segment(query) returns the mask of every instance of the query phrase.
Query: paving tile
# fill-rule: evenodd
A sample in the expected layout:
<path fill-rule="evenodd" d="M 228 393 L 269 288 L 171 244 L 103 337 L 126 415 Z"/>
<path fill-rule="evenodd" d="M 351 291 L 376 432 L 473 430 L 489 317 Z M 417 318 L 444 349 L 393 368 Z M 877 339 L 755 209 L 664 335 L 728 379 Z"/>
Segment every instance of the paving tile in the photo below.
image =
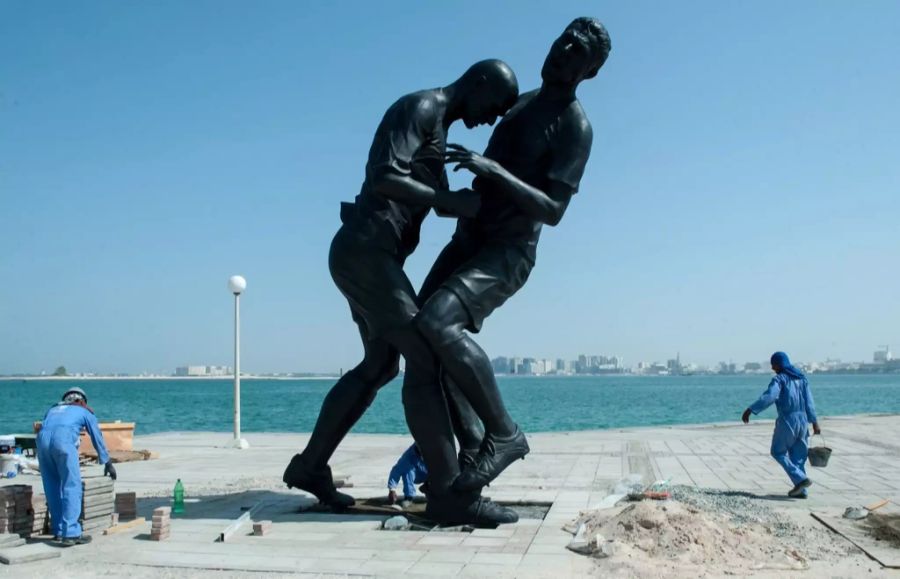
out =
<path fill-rule="evenodd" d="M 468 539 L 468 535 L 464 533 L 456 533 L 454 534 L 428 536 L 422 537 L 417 543 L 417 545 L 424 546 L 452 546 L 461 544 Z"/>
<path fill-rule="evenodd" d="M 412 576 L 421 575 L 443 577 L 448 577 L 455 576 L 463 569 L 464 565 L 460 563 L 439 563 L 417 562 L 407 570 L 407 574 Z"/>
<path fill-rule="evenodd" d="M 497 565 L 512 566 L 517 565 L 522 559 L 523 555 L 519 554 L 503 553 L 477 553 L 471 561 L 470 563 L 475 564 Z"/>
<path fill-rule="evenodd" d="M 460 548 L 451 550 L 431 550 L 426 552 L 424 556 L 419 560 L 422 562 L 451 563 L 467 563 L 471 561 L 476 554 L 476 549 L 463 549 Z"/>
<path fill-rule="evenodd" d="M 458 576 L 463 577 L 499 578 L 512 577 L 516 577 L 520 575 L 515 568 L 506 568 L 497 565 L 475 564 L 470 563 L 464 567 Z"/>
<path fill-rule="evenodd" d="M 358 571 L 364 574 L 383 575 L 396 575 L 403 574 L 416 563 L 414 561 L 390 560 L 383 560 L 373 559 L 365 562 L 359 567 Z"/>
<path fill-rule="evenodd" d="M 467 547 L 501 547 L 506 545 L 509 539 L 505 538 L 484 537 L 468 537 L 462 541 L 461 545 Z"/>

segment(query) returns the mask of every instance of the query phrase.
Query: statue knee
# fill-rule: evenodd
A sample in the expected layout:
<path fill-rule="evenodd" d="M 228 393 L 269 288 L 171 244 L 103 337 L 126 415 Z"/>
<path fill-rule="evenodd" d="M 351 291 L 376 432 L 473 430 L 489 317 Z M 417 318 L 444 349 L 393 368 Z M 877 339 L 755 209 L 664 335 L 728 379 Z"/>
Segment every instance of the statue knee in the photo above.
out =
<path fill-rule="evenodd" d="M 385 363 L 380 370 L 377 380 L 380 386 L 385 385 L 391 381 L 399 375 L 399 354 L 390 361 Z"/>
<path fill-rule="evenodd" d="M 374 386 L 376 390 L 394 379 L 399 373 L 399 354 L 395 353 L 389 355 L 373 357 L 368 357 L 354 370 L 361 381 Z"/>
<path fill-rule="evenodd" d="M 453 326 L 449 326 L 437 316 L 431 314 L 427 311 L 423 311 L 415 318 L 415 327 L 430 345 L 435 346 L 447 343 L 453 339 Z"/>

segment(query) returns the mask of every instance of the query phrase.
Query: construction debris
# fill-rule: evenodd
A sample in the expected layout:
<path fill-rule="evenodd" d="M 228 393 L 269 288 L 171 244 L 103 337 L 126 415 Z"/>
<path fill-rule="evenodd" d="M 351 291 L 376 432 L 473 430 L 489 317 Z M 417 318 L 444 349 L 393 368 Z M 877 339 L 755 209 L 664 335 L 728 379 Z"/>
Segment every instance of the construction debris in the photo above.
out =
<path fill-rule="evenodd" d="M 27 542 L 19 535 L 10 533 L 8 534 L 0 534 L 0 549 L 7 549 L 23 545 Z"/>
<path fill-rule="evenodd" d="M 83 489 L 82 510 L 80 520 L 84 534 L 89 534 L 96 532 L 101 532 L 112 526 L 112 516 L 115 506 L 115 498 L 114 481 L 104 476 L 83 477 L 82 484 Z"/>
<path fill-rule="evenodd" d="M 146 522 L 144 518 L 140 517 L 130 521 L 116 524 L 109 528 L 104 531 L 104 535 L 109 535 L 127 531 L 135 528 L 142 525 Z"/>
<path fill-rule="evenodd" d="M 760 497 L 747 493 L 674 486 L 669 500 L 647 500 L 584 513 L 564 528 L 575 535 L 568 546 L 570 550 L 597 558 L 608 558 L 611 565 L 627 567 L 627 575 L 644 576 L 663 562 L 671 569 L 680 569 L 686 576 L 698 571 L 714 575 L 756 571 L 762 569 L 796 571 L 808 568 L 808 561 L 847 551 L 830 533 L 801 527 L 789 516 L 775 511 Z"/>
<path fill-rule="evenodd" d="M 108 453 L 111 461 L 115 464 L 127 462 L 137 462 L 151 460 L 159 458 L 159 453 L 154 451 L 146 450 L 109 450 Z M 98 460 L 98 456 L 95 450 L 92 449 L 82 452 L 82 457 L 94 461 Z"/>
<path fill-rule="evenodd" d="M 34 496 L 32 487 L 28 485 L 0 486 L 0 563 L 10 565 L 51 558 L 60 557 L 59 549 L 50 549 L 45 545 L 26 545 L 26 540 L 22 537 L 29 537 L 35 534 L 42 534 L 48 524 L 47 507 L 43 496 Z"/>
<path fill-rule="evenodd" d="M 34 496 L 31 485 L 13 485 L 0 488 L 0 533 L 13 533 L 18 535 L 29 536 L 33 534 L 42 534 L 48 524 L 48 513 L 45 499 L 42 495 Z"/>
<path fill-rule="evenodd" d="M 171 525 L 171 507 L 160 507 L 154 510 L 152 519 L 150 539 L 156 541 L 162 541 L 169 538 Z"/>
<path fill-rule="evenodd" d="M 264 536 L 270 532 L 272 528 L 272 521 L 263 521 L 257 522 L 253 524 L 253 534 L 256 536 Z"/>
<path fill-rule="evenodd" d="M 11 565 L 61 557 L 61 549 L 50 547 L 44 544 L 37 543 L 9 549 L 0 547 L 0 563 Z"/>
<path fill-rule="evenodd" d="M 409 521 L 406 517 L 399 515 L 386 519 L 383 523 L 383 529 L 388 530 L 404 530 L 409 527 Z"/>
<path fill-rule="evenodd" d="M 230 524 L 221 532 L 215 542 L 223 542 L 227 541 L 237 533 L 243 525 L 252 520 L 253 515 L 260 510 L 266 504 L 266 501 L 260 501 L 250 507 L 241 507 L 243 514 Z"/>
<path fill-rule="evenodd" d="M 137 515 L 136 504 L 136 492 L 122 492 L 115 495 L 115 511 L 118 515 L 118 519 L 122 521 L 126 521 L 134 519 Z"/>

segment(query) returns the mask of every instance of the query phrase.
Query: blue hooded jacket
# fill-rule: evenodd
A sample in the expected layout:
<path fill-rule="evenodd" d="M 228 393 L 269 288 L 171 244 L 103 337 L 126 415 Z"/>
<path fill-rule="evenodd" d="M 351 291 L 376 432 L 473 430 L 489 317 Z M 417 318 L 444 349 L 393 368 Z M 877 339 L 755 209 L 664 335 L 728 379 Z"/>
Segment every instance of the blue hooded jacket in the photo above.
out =
<path fill-rule="evenodd" d="M 803 373 L 792 365 L 787 355 L 782 352 L 776 352 L 771 359 L 772 365 L 780 370 L 771 381 L 766 391 L 750 407 L 751 412 L 756 415 L 775 403 L 779 420 L 794 422 L 818 423 L 813 397 L 807 379 Z"/>

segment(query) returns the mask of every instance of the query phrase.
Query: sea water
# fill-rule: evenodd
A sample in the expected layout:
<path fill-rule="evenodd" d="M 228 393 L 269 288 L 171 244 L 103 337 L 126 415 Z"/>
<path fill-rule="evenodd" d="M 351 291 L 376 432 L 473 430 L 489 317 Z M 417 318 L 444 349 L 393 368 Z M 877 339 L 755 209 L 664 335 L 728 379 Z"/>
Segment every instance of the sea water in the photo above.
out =
<path fill-rule="evenodd" d="M 772 375 L 653 377 L 614 375 L 586 376 L 498 377 L 498 382 L 510 414 L 526 432 L 583 430 L 643 426 L 738 421 L 742 412 L 764 391 Z M 166 431 L 232 431 L 233 419 L 233 383 L 229 380 L 154 379 L 150 380 L 2 380 L 0 384 L 0 434 L 32 432 L 32 427 L 70 386 L 83 386 L 100 421 L 136 422 L 137 435 Z M 336 378 L 284 380 L 241 379 L 242 431 L 309 432 L 313 428 L 324 397 Z M 900 413 L 900 374 L 864 375 L 813 375 L 809 376 L 818 412 L 826 426 L 828 416 L 864 413 Z M 383 388 L 353 432 L 407 434 L 401 400 L 401 382 L 398 378 Z M 774 407 L 760 416 L 774 418 Z"/>

